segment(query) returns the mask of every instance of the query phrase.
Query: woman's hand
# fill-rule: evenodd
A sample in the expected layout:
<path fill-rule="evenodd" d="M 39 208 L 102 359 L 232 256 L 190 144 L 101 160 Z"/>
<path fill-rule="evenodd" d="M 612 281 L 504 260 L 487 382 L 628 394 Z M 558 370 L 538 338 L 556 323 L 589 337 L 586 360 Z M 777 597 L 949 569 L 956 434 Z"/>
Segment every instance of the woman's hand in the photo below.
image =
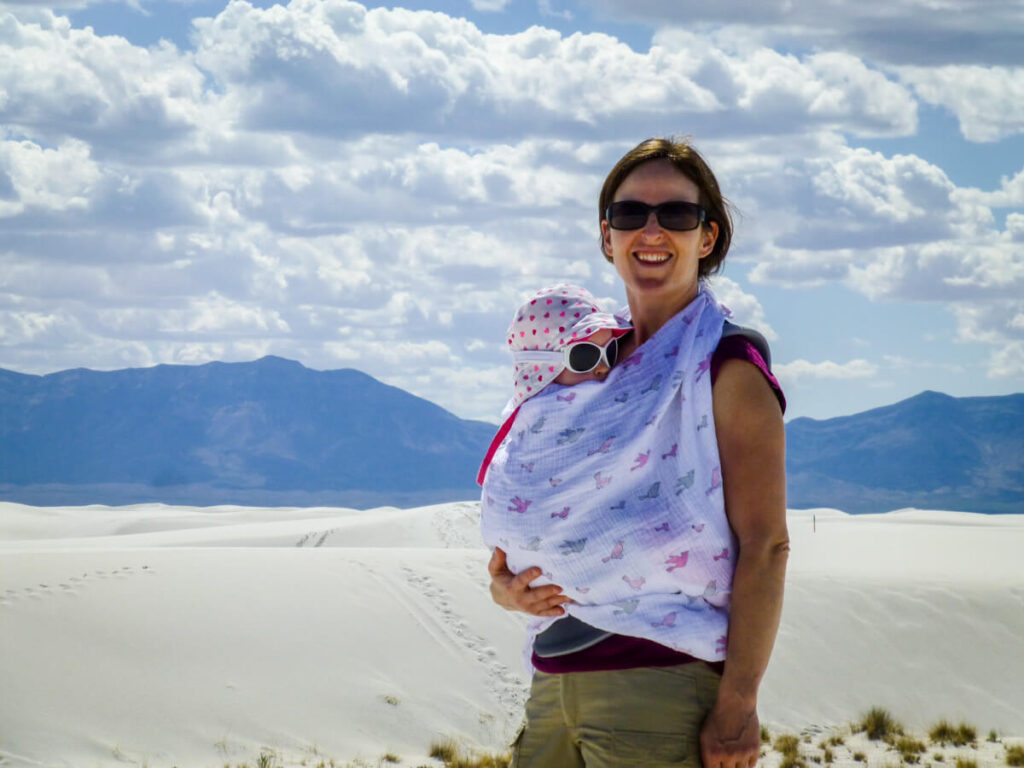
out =
<path fill-rule="evenodd" d="M 532 615 L 544 617 L 559 616 L 565 613 L 565 609 L 560 606 L 565 603 L 572 599 L 563 594 L 561 587 L 554 584 L 531 588 L 530 583 L 542 575 L 542 570 L 536 566 L 515 574 L 507 567 L 506 553 L 496 546 L 487 567 L 491 577 L 490 589 L 494 602 L 507 610 L 521 611 Z"/>
<path fill-rule="evenodd" d="M 760 746 L 760 727 L 755 705 L 739 701 L 723 701 L 721 695 L 718 701 L 703 723 L 700 736 L 702 764 L 705 768 L 755 768 L 758 759 Z"/>

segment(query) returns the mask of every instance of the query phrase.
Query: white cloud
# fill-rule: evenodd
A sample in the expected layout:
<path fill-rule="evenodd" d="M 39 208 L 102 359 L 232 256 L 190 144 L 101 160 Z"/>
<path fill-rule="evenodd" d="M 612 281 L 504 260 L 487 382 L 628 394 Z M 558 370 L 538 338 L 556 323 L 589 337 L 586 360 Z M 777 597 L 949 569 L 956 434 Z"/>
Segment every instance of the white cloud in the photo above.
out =
<path fill-rule="evenodd" d="M 1019 3 L 988 0 L 869 0 L 823 3 L 818 0 L 765 0 L 753 4 L 745 0 L 721 0 L 711 3 L 700 0 L 594 0 L 594 4 L 612 18 L 638 20 L 733 36 L 781 47 L 831 49 L 853 52 L 874 60 L 904 64 L 958 61 L 962 63 L 1018 63 L 1024 44 L 1024 8 Z"/>
<path fill-rule="evenodd" d="M 755 282 L 771 282 L 787 286 L 812 285 L 839 280 L 874 298 L 908 298 L 918 300 L 980 300 L 1014 295 L 1024 289 L 1024 258 L 1009 229 L 1018 220 L 1007 218 L 1007 230 L 998 230 L 988 203 L 993 193 L 958 189 L 940 169 L 915 156 L 898 155 L 888 158 L 878 153 L 844 147 L 824 156 L 786 162 L 748 190 L 766 208 L 757 215 L 775 222 L 792 222 L 792 228 L 769 232 L 751 276 Z M 1006 183 L 1000 199 L 1009 198 L 1016 181 Z M 778 179 L 791 180 L 780 190 Z"/>
<path fill-rule="evenodd" d="M 98 165 L 91 159 L 89 145 L 70 138 L 56 148 L 46 149 L 31 141 L 0 141 L 0 173 L 5 173 L 11 189 L 7 200 L 0 199 L 0 218 L 19 214 L 28 209 L 39 208 L 55 211 L 87 207 L 91 191 L 101 175 Z"/>
<path fill-rule="evenodd" d="M 542 16 L 549 17 L 555 17 L 570 21 L 574 18 L 572 12 L 567 9 L 557 9 L 554 5 L 553 0 L 537 0 L 537 4 L 538 10 Z"/>
<path fill-rule="evenodd" d="M 999 346 L 993 353 L 990 359 L 988 374 L 990 378 L 1002 378 L 1019 377 L 1024 375 L 1024 342 L 1016 341 Z"/>
<path fill-rule="evenodd" d="M 1003 176 L 999 190 L 985 191 L 971 188 L 958 191 L 958 198 L 965 203 L 974 203 L 981 206 L 988 206 L 1001 208 L 1016 207 L 1024 207 L 1024 168 L 1012 177 Z M 1020 216 L 1016 213 L 1010 213 L 1010 217 Z"/>
<path fill-rule="evenodd" d="M 11 130 L 16 129 L 42 136 L 74 136 L 122 154 L 151 149 L 155 143 L 182 137 L 202 122 L 206 104 L 203 75 L 168 42 L 144 49 L 116 36 L 99 37 L 90 29 L 74 29 L 66 18 L 42 13 L 32 24 L 0 11 L 0 121 Z"/>
<path fill-rule="evenodd" d="M 472 7 L 476 10 L 486 12 L 496 12 L 503 11 L 509 4 L 510 0 L 470 0 Z"/>
<path fill-rule="evenodd" d="M 763 308 L 755 296 L 746 292 L 734 281 L 721 275 L 710 278 L 710 284 L 715 295 L 721 303 L 732 311 L 732 321 L 744 326 L 751 327 L 762 333 L 770 341 L 775 340 L 779 337 L 768 322 Z"/>
<path fill-rule="evenodd" d="M 918 67 L 905 67 L 898 69 L 901 79 L 912 86 L 919 97 L 928 103 L 944 107 L 954 113 L 958 119 L 963 136 L 970 141 L 983 142 L 997 141 L 1008 136 L 1024 133 L 1024 67 L 943 66 L 926 68 Z"/>
<path fill-rule="evenodd" d="M 525 135 L 635 137 L 637 124 L 671 127 L 690 123 L 698 129 L 713 120 L 718 132 L 748 133 L 805 131 L 812 126 L 843 124 L 846 130 L 863 135 L 906 134 L 916 125 L 915 103 L 907 89 L 849 55 L 817 54 L 802 60 L 763 48 L 729 54 L 692 35 L 677 33 L 662 38 L 646 53 L 637 52 L 606 34 L 574 34 L 568 37 L 538 26 L 513 35 L 486 35 L 469 22 L 437 13 L 365 8 L 347 0 L 296 0 L 288 6 L 259 9 L 240 3 L 230 5 L 214 19 L 196 20 L 197 63 L 221 83 L 238 109 L 240 124 L 251 129 L 297 131 L 345 137 L 369 131 L 444 135 L 492 139 Z"/>
<path fill-rule="evenodd" d="M 773 365 L 773 371 L 782 381 L 798 381 L 806 379 L 834 379 L 838 380 L 871 378 L 877 375 L 879 366 L 864 359 L 855 359 L 845 363 L 837 363 L 832 361 L 812 362 L 801 359 L 787 363 Z"/>

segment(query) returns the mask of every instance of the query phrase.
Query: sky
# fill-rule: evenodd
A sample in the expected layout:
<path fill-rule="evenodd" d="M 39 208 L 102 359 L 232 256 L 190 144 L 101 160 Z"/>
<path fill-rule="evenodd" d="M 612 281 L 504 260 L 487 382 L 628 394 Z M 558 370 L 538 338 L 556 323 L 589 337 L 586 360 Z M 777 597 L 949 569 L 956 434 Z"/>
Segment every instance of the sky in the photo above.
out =
<path fill-rule="evenodd" d="M 400 6 L 348 0 L 294 0 L 286 4 L 216 0 L 0 2 L 0 367 L 28 373 L 252 360 L 272 353 L 317 369 L 356 368 L 436 403 L 462 417 L 494 422 L 511 392 L 511 363 L 502 339 L 515 307 L 536 288 L 566 280 L 586 286 L 611 310 L 625 304 L 621 283 L 598 249 L 597 196 L 606 174 L 622 154 L 647 136 L 688 136 L 708 160 L 737 215 L 733 245 L 713 288 L 737 321 L 765 332 L 789 405 L 787 417 L 831 418 L 889 404 L 929 389 L 963 397 L 1024 392 L 1024 3 L 1020 0 L 785 0 L 697 2 L 693 0 L 408 0 Z"/>

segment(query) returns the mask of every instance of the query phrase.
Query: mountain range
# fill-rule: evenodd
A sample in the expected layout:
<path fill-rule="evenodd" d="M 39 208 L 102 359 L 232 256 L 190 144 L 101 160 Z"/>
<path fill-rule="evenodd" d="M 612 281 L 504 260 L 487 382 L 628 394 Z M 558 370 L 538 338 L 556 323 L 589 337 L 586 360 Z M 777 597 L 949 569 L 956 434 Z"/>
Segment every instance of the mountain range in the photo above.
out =
<path fill-rule="evenodd" d="M 352 369 L 317 371 L 275 356 L 247 363 L 211 363 L 195 366 L 165 365 L 105 372 L 77 369 L 39 376 L 0 369 L 0 499 L 40 505 L 122 504 L 148 502 L 195 505 L 234 504 L 261 506 L 408 506 L 478 497 L 475 472 L 496 428 L 492 423 L 463 420 L 434 404 Z M 856 514 L 911 506 L 984 512 L 1024 512 L 1024 396 L 956 398 L 936 392 L 926 392 L 899 403 L 849 416 L 824 420 L 797 418 L 787 424 L 788 503 L 791 508 L 830 506 Z"/>
<path fill-rule="evenodd" d="M 125 503 L 151 501 L 193 505 L 244 504 L 263 506 L 349 505 L 354 506 L 404 505 L 456 500 L 478 496 L 474 480 L 480 459 L 494 432 L 494 425 L 461 419 L 431 403 L 353 369 L 314 371 L 290 360 L 269 356 L 250 363 L 211 363 L 195 366 L 170 365 L 102 372 L 79 368 L 37 377 L 0 369 L 0 497 L 37 504 Z"/>

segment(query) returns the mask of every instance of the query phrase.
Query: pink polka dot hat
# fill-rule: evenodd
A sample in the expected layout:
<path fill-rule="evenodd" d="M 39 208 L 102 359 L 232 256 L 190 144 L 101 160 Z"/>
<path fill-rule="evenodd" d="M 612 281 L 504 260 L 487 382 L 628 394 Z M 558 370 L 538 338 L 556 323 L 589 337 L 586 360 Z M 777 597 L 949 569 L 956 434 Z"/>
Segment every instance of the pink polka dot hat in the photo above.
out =
<path fill-rule="evenodd" d="M 548 385 L 564 370 L 563 349 L 571 343 L 584 340 L 602 329 L 610 329 L 615 337 L 621 337 L 633 329 L 629 323 L 601 310 L 592 294 L 582 287 L 566 282 L 541 289 L 531 296 L 517 311 L 507 331 L 507 342 L 515 363 L 513 406 L 518 406 Z"/>

